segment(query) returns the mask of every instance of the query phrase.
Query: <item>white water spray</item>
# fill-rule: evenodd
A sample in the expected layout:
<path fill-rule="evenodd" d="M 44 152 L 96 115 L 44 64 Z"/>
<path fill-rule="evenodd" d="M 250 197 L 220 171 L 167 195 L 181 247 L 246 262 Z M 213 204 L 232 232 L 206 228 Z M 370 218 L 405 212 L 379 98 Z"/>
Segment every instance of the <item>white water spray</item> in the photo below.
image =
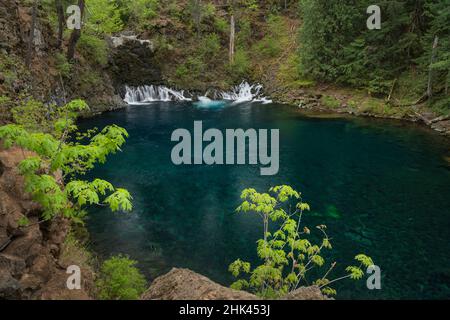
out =
<path fill-rule="evenodd" d="M 213 94 L 214 100 L 208 98 L 208 92 L 203 96 L 199 96 L 197 105 L 206 108 L 209 106 L 214 107 L 224 106 L 226 101 L 232 101 L 234 104 L 246 102 L 260 102 L 264 104 L 271 103 L 272 101 L 262 95 L 262 85 L 258 84 L 251 85 L 247 82 L 243 81 L 240 85 L 233 87 L 231 91 L 215 91 Z M 192 101 L 192 98 L 186 96 L 183 90 L 179 91 L 163 86 L 155 86 L 152 85 L 148 86 L 130 87 L 126 86 L 126 94 L 124 100 L 127 103 L 131 105 L 140 105 L 158 101 Z"/>
<path fill-rule="evenodd" d="M 183 90 L 179 91 L 163 86 L 157 86 L 152 85 L 148 86 L 130 87 L 126 86 L 126 94 L 124 100 L 127 104 L 134 105 L 146 104 L 151 102 L 160 101 L 192 101 L 192 98 L 186 97 Z"/>
<path fill-rule="evenodd" d="M 230 100 L 234 102 L 234 103 L 249 102 L 251 101 L 254 102 L 271 103 L 272 101 L 268 99 L 261 94 L 263 87 L 259 84 L 255 84 L 251 85 L 247 82 L 243 81 L 240 85 L 233 87 L 231 91 L 227 92 L 219 92 L 219 96 L 220 96 L 225 100 Z"/>

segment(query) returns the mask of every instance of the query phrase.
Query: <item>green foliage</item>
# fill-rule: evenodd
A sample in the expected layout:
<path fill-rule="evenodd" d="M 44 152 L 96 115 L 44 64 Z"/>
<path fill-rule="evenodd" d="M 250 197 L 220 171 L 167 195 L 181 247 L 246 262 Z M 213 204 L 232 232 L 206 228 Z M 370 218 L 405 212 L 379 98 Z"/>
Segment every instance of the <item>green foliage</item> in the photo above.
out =
<path fill-rule="evenodd" d="M 450 25 L 448 22 L 450 19 L 450 7 L 448 1 L 441 0 L 427 3 L 425 7 L 425 13 L 430 21 L 430 26 L 422 42 L 422 46 L 425 48 L 425 52 L 418 60 L 425 75 L 431 68 L 432 76 L 432 93 L 438 97 L 433 97 L 431 102 L 433 110 L 441 114 L 448 114 L 450 111 L 450 102 L 449 104 L 450 95 L 448 89 L 450 86 Z M 434 62 L 431 66 L 432 47 L 435 37 L 438 37 L 438 45 L 435 53 Z"/>
<path fill-rule="evenodd" d="M 258 52 L 264 56 L 269 57 L 275 57 L 280 54 L 281 50 L 281 45 L 280 47 L 279 43 L 276 38 L 272 37 L 266 37 L 257 44 L 256 49 Z"/>
<path fill-rule="evenodd" d="M 50 106 L 46 106 L 42 103 L 31 98 L 30 99 L 20 101 L 21 104 L 12 108 L 12 113 L 14 122 L 22 126 L 26 129 L 34 131 L 41 130 L 44 132 L 48 132 L 52 130 L 53 122 L 54 118 L 59 116 L 58 112 Z"/>
<path fill-rule="evenodd" d="M 238 78 L 242 79 L 247 73 L 250 66 L 250 61 L 246 51 L 240 48 L 236 50 L 234 58 L 234 62 L 230 65 L 230 70 L 235 77 Z"/>
<path fill-rule="evenodd" d="M 0 50 L 0 72 L 4 79 L 4 84 L 10 88 L 14 83 L 17 80 L 21 77 L 30 75 L 30 70 L 26 67 L 21 58 L 4 50 Z"/>
<path fill-rule="evenodd" d="M 114 1 L 106 0 L 85 0 L 85 4 L 87 8 L 86 13 L 87 11 L 87 22 L 85 26 L 87 29 L 92 31 L 98 34 L 107 34 L 109 35 L 122 30 L 123 28 L 123 22 L 122 22 L 119 8 Z"/>
<path fill-rule="evenodd" d="M 201 56 L 192 56 L 188 57 L 185 63 L 179 65 L 176 70 L 176 74 L 180 79 L 183 83 L 188 83 L 195 80 L 199 78 L 206 66 Z"/>
<path fill-rule="evenodd" d="M 29 226 L 30 222 L 28 218 L 24 216 L 25 217 L 21 217 L 18 221 L 18 223 L 17 221 L 19 227 L 25 227 Z"/>
<path fill-rule="evenodd" d="M 228 32 L 229 28 L 229 26 L 228 21 L 221 17 L 216 17 L 215 20 L 215 27 L 218 32 L 224 34 Z"/>
<path fill-rule="evenodd" d="M 108 46 L 105 40 L 95 35 L 90 34 L 86 33 L 82 33 L 77 45 L 80 52 L 83 56 L 87 58 L 94 63 L 102 66 L 106 66 L 108 59 Z"/>
<path fill-rule="evenodd" d="M 381 8 L 382 16 L 382 25 L 380 30 L 369 30 L 366 26 L 367 15 L 366 8 L 373 3 L 368 0 L 358 1 L 346 0 L 337 2 L 306 0 L 300 0 L 302 25 L 300 36 L 300 63 L 303 74 L 317 80 L 337 83 L 366 89 L 369 94 L 386 97 L 390 92 L 396 79 L 418 63 L 420 79 L 416 79 L 416 83 L 404 88 L 416 91 L 417 83 L 421 85 L 419 97 L 425 93 L 429 67 L 433 70 L 433 92 L 441 92 L 447 88 L 450 81 L 450 29 L 449 24 L 450 12 L 447 0 L 401 1 L 383 1 L 378 4 Z M 430 66 L 432 47 L 435 36 L 440 38 L 435 62 Z M 402 87 L 397 81 L 397 86 Z"/>
<path fill-rule="evenodd" d="M 204 58 L 210 58 L 214 57 L 218 54 L 219 54 L 221 46 L 220 45 L 220 40 L 217 34 L 213 33 L 211 34 L 206 35 L 208 36 L 203 37 L 202 41 L 200 45 L 199 52 Z"/>
<path fill-rule="evenodd" d="M 450 97 L 444 97 L 442 98 L 434 99 L 430 101 L 431 107 L 432 110 L 438 114 L 446 116 L 450 114 Z"/>
<path fill-rule="evenodd" d="M 99 277 L 96 283 L 99 293 L 100 299 L 107 300 L 135 300 L 139 298 L 146 288 L 146 281 L 144 277 L 136 267 L 137 262 L 121 255 L 119 255 L 106 260 L 102 265 Z"/>
<path fill-rule="evenodd" d="M 143 30 L 147 28 L 151 25 L 151 20 L 157 16 L 157 11 L 159 7 L 159 0 L 135 0 L 131 1 L 127 0 L 117 0 L 115 1 L 120 9 L 121 18 L 124 23 L 133 26 L 139 30 Z"/>
<path fill-rule="evenodd" d="M 131 196 L 126 190 L 114 187 L 108 182 L 97 178 L 91 182 L 73 179 L 84 174 L 98 163 L 104 163 L 108 155 L 120 151 L 128 134 L 125 129 L 112 125 L 106 127 L 99 132 L 91 131 L 84 133 L 80 133 L 75 123 L 78 113 L 89 108 L 83 100 L 74 100 L 62 107 L 51 106 L 47 109 L 40 103 L 31 99 L 13 110 L 14 118 L 17 124 L 10 124 L 0 127 L 0 137 L 3 141 L 4 148 L 8 148 L 14 145 L 33 152 L 34 155 L 23 160 L 18 166 L 20 173 L 25 177 L 25 191 L 30 193 L 35 201 L 41 204 L 43 211 L 43 220 L 49 220 L 59 214 L 81 223 L 86 213 L 82 208 L 87 205 L 108 205 L 113 212 L 119 210 L 128 211 L 132 210 Z M 57 177 L 60 172 L 66 184 L 66 188 Z M 70 141 L 76 137 L 76 142 Z"/>
<path fill-rule="evenodd" d="M 69 77 L 71 73 L 72 69 L 72 65 L 68 62 L 66 56 L 63 54 L 58 52 L 58 53 L 55 54 L 55 64 L 56 68 L 62 77 Z"/>
<path fill-rule="evenodd" d="M 326 264 L 323 255 L 324 251 L 332 249 L 331 240 L 326 232 L 326 226 L 320 225 L 316 227 L 322 237 L 321 243 L 315 244 L 308 238 L 311 232 L 309 228 L 301 226 L 303 215 L 311 209 L 308 204 L 303 202 L 301 194 L 289 186 L 278 186 L 269 189 L 269 193 L 259 193 L 254 189 L 244 189 L 240 197 L 243 201 L 236 211 L 240 212 L 257 214 L 262 220 L 264 229 L 263 238 L 257 241 L 257 256 L 262 260 L 262 264 L 252 269 L 249 263 L 238 259 L 229 266 L 229 270 L 235 278 L 245 274 L 245 279 L 240 279 L 233 284 L 232 288 L 240 290 L 247 289 L 264 298 L 278 298 L 287 293 L 296 289 L 301 285 L 311 283 L 307 276 L 311 269 L 319 270 Z M 344 278 L 359 279 L 365 274 L 361 268 L 373 265 L 373 261 L 362 253 L 354 258 L 360 265 L 347 267 L 348 275 L 332 280 L 327 280 L 336 264 L 334 263 L 325 271 L 323 277 L 312 282 L 321 288 L 324 294 L 332 295 L 337 292 L 328 285 Z M 276 224 L 272 228 L 268 227 L 270 223 Z"/>
<path fill-rule="evenodd" d="M 11 101 L 11 99 L 9 97 L 5 96 L 0 96 L 0 106 L 9 105 Z"/>
<path fill-rule="evenodd" d="M 286 38 L 284 33 L 285 29 L 284 23 L 280 16 L 276 15 L 269 15 L 267 22 L 267 35 L 256 44 L 254 50 L 255 50 L 265 57 L 276 57 L 280 55 L 283 49 L 286 44 L 285 42 Z"/>
<path fill-rule="evenodd" d="M 334 97 L 333 96 L 323 95 L 320 100 L 321 103 L 328 108 L 334 109 L 335 108 L 339 108 L 340 106 L 340 101 Z"/>
<path fill-rule="evenodd" d="M 13 107 L 13 103 L 9 97 L 0 95 L 0 122 L 6 120 L 10 120 L 11 118 L 11 108 Z"/>

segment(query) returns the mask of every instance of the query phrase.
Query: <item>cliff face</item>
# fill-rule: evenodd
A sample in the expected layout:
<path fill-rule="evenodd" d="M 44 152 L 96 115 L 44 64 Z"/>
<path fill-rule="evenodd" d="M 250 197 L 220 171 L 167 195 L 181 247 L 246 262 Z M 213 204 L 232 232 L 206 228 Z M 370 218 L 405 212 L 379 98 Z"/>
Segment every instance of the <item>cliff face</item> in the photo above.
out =
<path fill-rule="evenodd" d="M 69 222 L 61 217 L 49 222 L 41 222 L 40 217 L 40 207 L 32 201 L 29 195 L 24 192 L 24 182 L 17 169 L 18 163 L 31 154 L 18 148 L 13 148 L 8 150 L 0 149 L 0 299 L 89 299 L 88 293 L 91 286 L 90 281 L 93 277 L 90 270 L 82 270 L 83 290 L 68 290 L 66 286 L 67 276 L 66 269 L 70 264 L 84 265 L 80 261 L 76 261 L 76 254 L 68 258 L 64 253 L 66 249 L 65 239 L 69 228 Z M 21 223 L 25 218 L 29 220 L 27 224 Z"/>
<path fill-rule="evenodd" d="M 76 62 L 72 65 L 69 74 L 61 74 L 58 57 L 64 57 L 66 49 L 60 50 L 57 46 L 57 36 L 49 22 L 48 12 L 42 7 L 38 5 L 38 12 L 36 22 L 32 59 L 28 68 L 25 63 L 27 55 L 28 40 L 32 22 L 32 9 L 30 5 L 25 5 L 23 1 L 11 0 L 2 0 L 0 6 L 0 96 L 6 95 L 13 99 L 20 95 L 27 97 L 31 96 L 38 100 L 45 102 L 54 102 L 62 103 L 64 94 L 67 99 L 81 98 L 86 100 L 92 107 L 94 112 L 99 112 L 123 106 L 124 104 L 116 92 L 107 66 L 100 66 L 78 54 L 75 58 Z M 5 117 L 5 110 L 1 110 L 0 121 Z"/>

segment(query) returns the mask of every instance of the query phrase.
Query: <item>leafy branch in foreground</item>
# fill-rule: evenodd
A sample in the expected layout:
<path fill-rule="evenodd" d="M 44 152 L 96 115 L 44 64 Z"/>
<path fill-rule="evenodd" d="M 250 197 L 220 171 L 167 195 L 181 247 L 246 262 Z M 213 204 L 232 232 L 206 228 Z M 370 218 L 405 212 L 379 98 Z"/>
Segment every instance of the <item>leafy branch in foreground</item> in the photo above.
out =
<path fill-rule="evenodd" d="M 16 124 L 10 124 L 0 127 L 0 138 L 5 148 L 16 146 L 30 151 L 34 154 L 20 162 L 18 169 L 25 179 L 25 188 L 42 207 L 44 220 L 48 220 L 59 214 L 81 223 L 86 213 L 82 208 L 86 205 L 101 205 L 108 206 L 114 211 L 121 210 L 128 211 L 132 210 L 131 196 L 127 190 L 114 187 L 111 183 L 100 179 L 89 181 L 75 179 L 75 177 L 82 175 L 99 163 L 104 163 L 108 155 L 120 151 L 128 134 L 126 130 L 115 125 L 108 126 L 99 132 L 95 130 L 90 130 L 85 133 L 80 133 L 75 123 L 78 113 L 89 108 L 83 100 L 74 100 L 61 107 L 46 107 L 37 101 L 31 100 L 21 106 L 14 108 L 13 113 Z"/>
<path fill-rule="evenodd" d="M 262 264 L 252 269 L 250 263 L 238 259 L 229 266 L 229 270 L 236 279 L 242 274 L 247 274 L 245 279 L 238 279 L 231 287 L 238 290 L 246 289 L 264 298 L 277 298 L 297 289 L 301 285 L 311 283 L 307 278 L 308 272 L 313 269 L 319 269 L 325 265 L 325 260 L 322 256 L 322 252 L 326 249 L 332 249 L 331 240 L 327 234 L 325 225 L 316 226 L 322 236 L 321 244 L 314 244 L 307 239 L 311 232 L 307 227 L 301 227 L 303 214 L 310 209 L 309 205 L 302 200 L 301 194 L 289 186 L 278 186 L 269 189 L 269 193 L 259 193 L 254 189 L 244 189 L 241 195 L 242 203 L 237 209 L 238 212 L 249 212 L 258 214 L 263 222 L 263 238 L 257 241 L 257 253 L 259 258 L 263 260 Z M 345 269 L 349 274 L 333 279 L 329 279 L 337 262 L 332 263 L 323 275 L 312 283 L 320 287 L 323 293 L 329 295 L 335 295 L 337 291 L 330 286 L 334 282 L 348 278 L 356 280 L 361 279 L 364 274 L 362 268 L 373 265 L 372 259 L 364 254 L 359 254 L 354 259 L 359 262 L 358 266 L 350 266 Z M 276 226 L 270 228 L 269 222 L 273 222 Z"/>

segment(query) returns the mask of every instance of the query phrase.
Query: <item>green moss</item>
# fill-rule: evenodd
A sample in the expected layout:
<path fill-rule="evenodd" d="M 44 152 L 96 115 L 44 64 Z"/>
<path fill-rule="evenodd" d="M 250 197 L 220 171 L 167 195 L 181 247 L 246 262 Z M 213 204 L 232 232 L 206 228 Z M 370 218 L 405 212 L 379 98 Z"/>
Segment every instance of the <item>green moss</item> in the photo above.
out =
<path fill-rule="evenodd" d="M 334 97 L 326 95 L 323 95 L 320 100 L 321 104 L 328 108 L 332 109 L 339 108 L 340 106 L 340 101 Z"/>

